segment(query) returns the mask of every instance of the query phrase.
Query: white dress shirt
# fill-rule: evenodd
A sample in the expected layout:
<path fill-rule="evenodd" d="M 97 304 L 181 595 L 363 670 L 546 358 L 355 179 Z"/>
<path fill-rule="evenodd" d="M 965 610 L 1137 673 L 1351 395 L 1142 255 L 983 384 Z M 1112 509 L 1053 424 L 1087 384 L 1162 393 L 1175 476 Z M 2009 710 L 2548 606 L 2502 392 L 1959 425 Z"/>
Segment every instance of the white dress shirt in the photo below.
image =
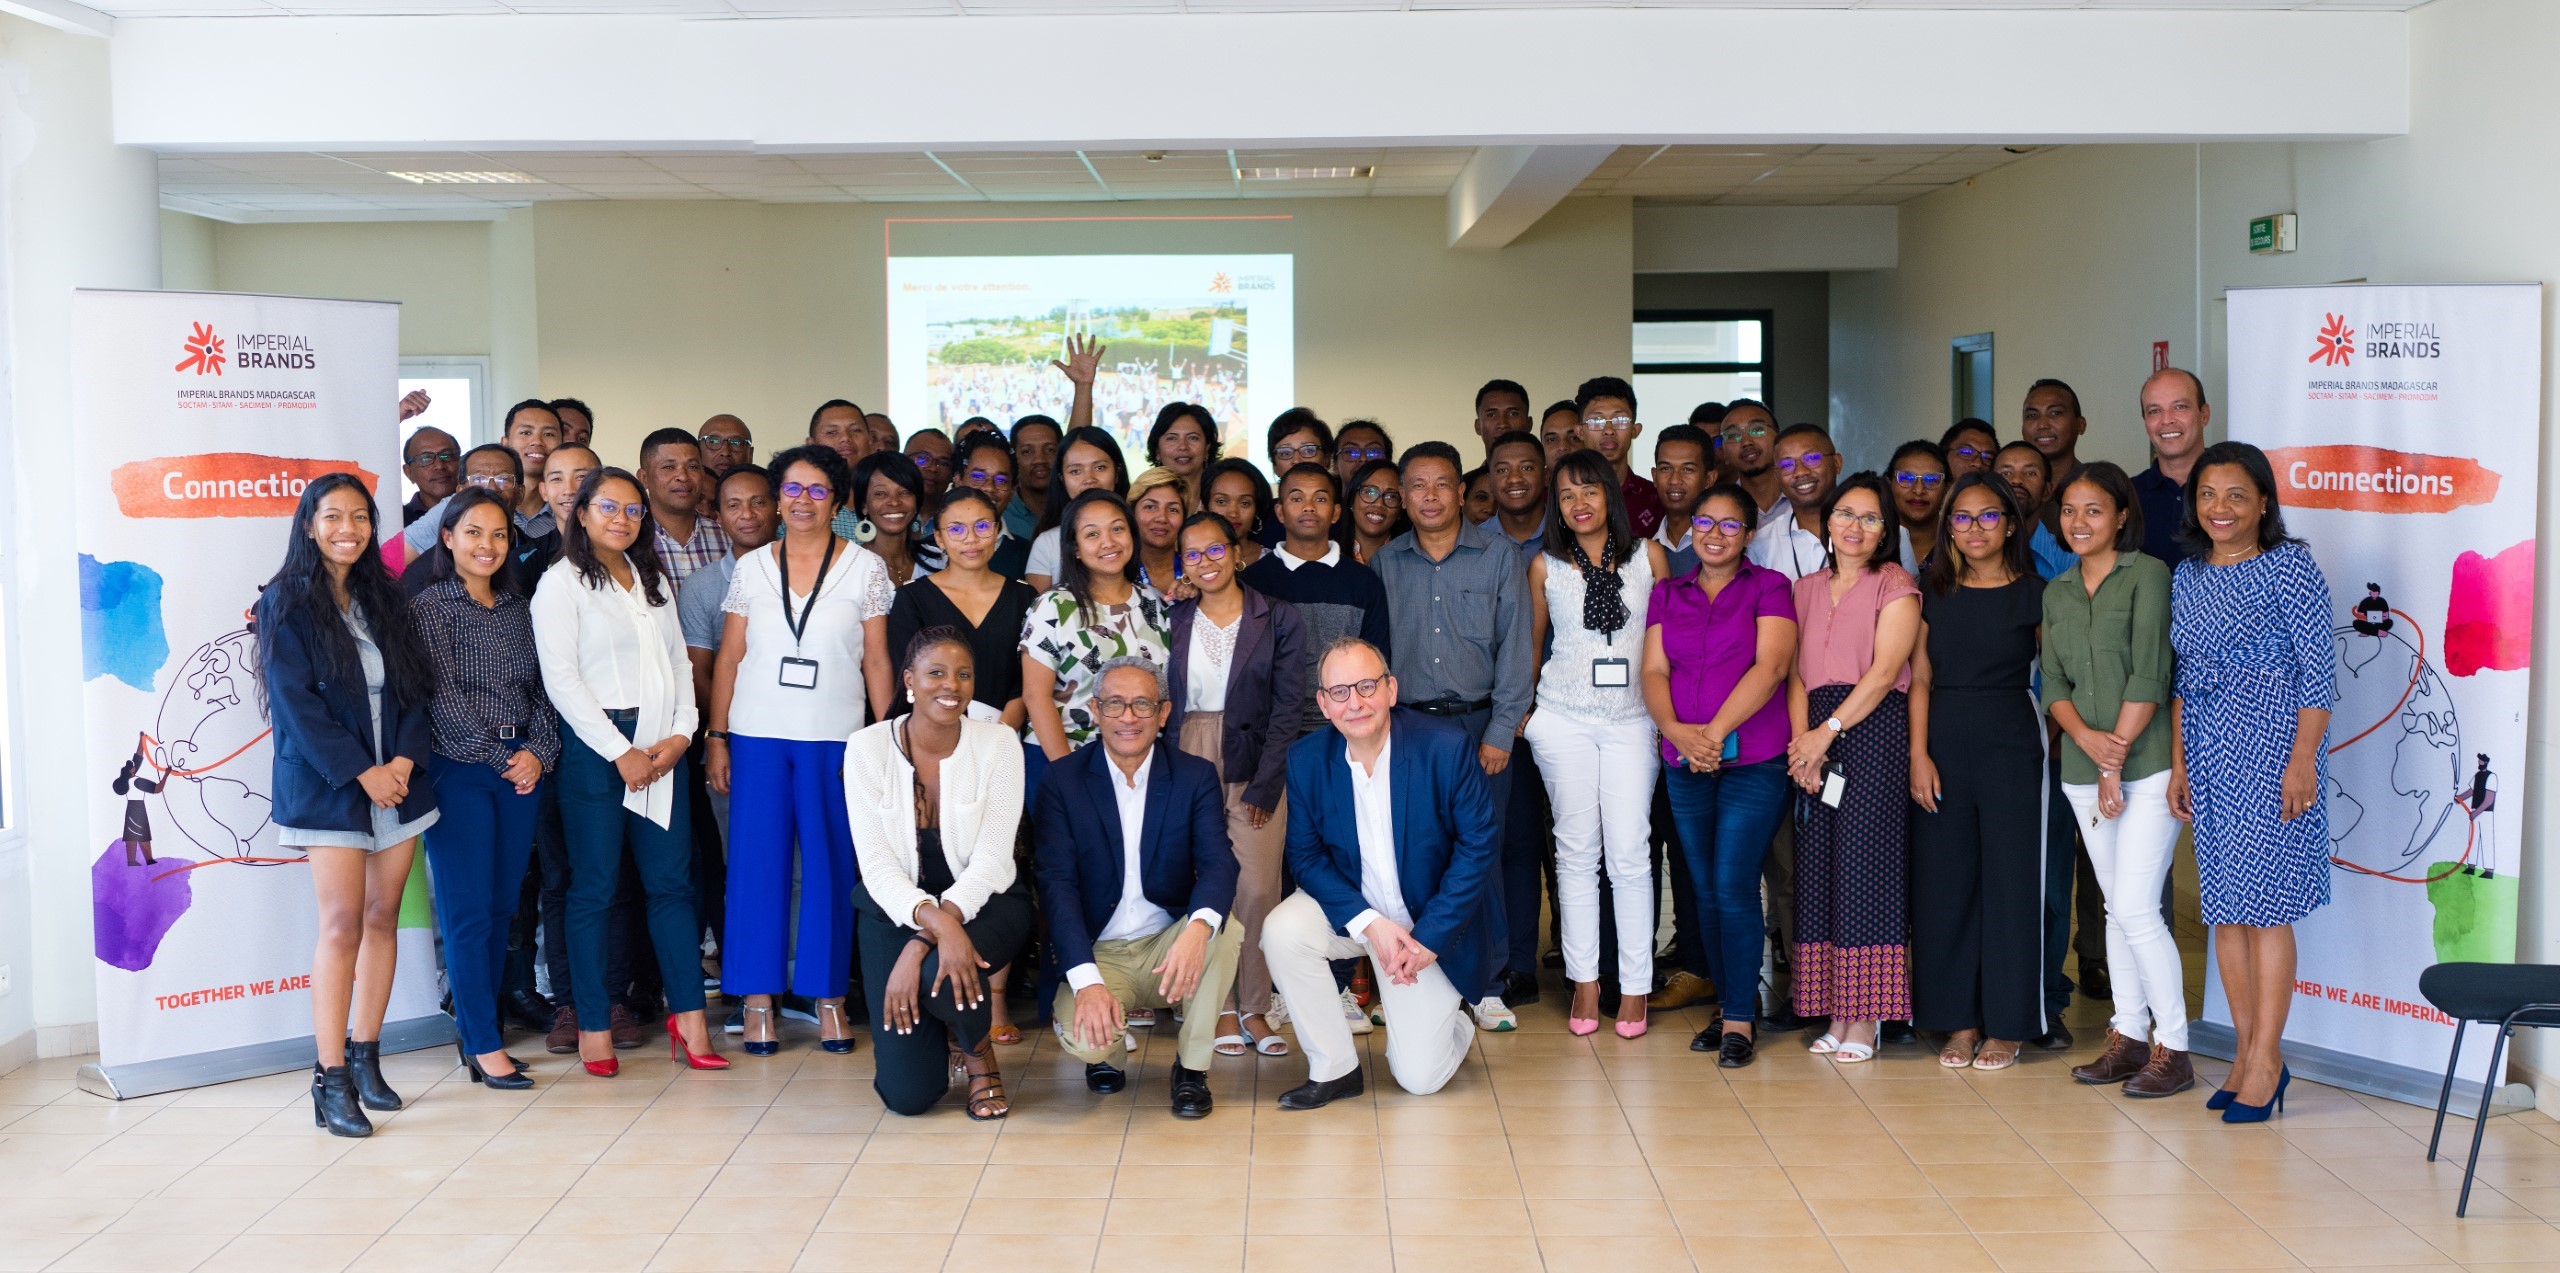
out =
<path fill-rule="evenodd" d="M 680 628 L 673 580 L 661 584 L 662 605 L 651 606 L 642 587 L 623 588 L 608 575 L 601 586 L 588 586 L 575 564 L 563 557 L 544 573 L 530 605 L 544 687 L 567 729 L 588 748 L 610 762 L 636 747 L 644 749 L 670 737 L 691 736 L 698 724 L 691 669 Z M 625 793 L 624 807 L 665 829 L 678 794 L 671 771 L 637 792 Z M 636 707 L 638 718 L 628 739 L 606 712 Z"/>
<path fill-rule="evenodd" d="M 1121 895 L 1107 922 L 1094 941 L 1138 941 L 1157 935 L 1174 922 L 1171 915 L 1144 895 L 1141 850 L 1152 756 L 1142 759 L 1135 775 L 1124 774 L 1115 758 L 1106 755 L 1102 762 L 1111 779 L 1121 829 L 1123 868 Z M 1077 991 L 1103 983 L 1097 965 L 1090 961 L 1066 970 L 1065 979 Z M 1214 933 L 1222 917 L 1214 909 L 1202 908 L 1189 917 L 1206 923 Z"/>
<path fill-rule="evenodd" d="M 1382 916 L 1409 930 L 1413 920 L 1402 893 L 1396 852 L 1391 785 L 1391 738 L 1383 739 L 1372 769 L 1367 769 L 1346 754 L 1353 790 L 1353 803 L 1361 862 L 1361 893 L 1370 906 L 1346 925 L 1345 934 L 1366 943 L 1369 923 Z"/>
<path fill-rule="evenodd" d="M 1338 542 L 1328 540 L 1325 553 L 1321 557 L 1313 559 L 1302 559 L 1296 556 L 1284 546 L 1276 547 L 1271 550 L 1284 567 L 1293 572 L 1301 566 L 1307 564 L 1337 565 L 1341 558 L 1341 546 Z"/>
<path fill-rule="evenodd" d="M 1221 628 L 1204 613 L 1195 611 L 1188 648 L 1184 655 L 1190 669 L 1185 688 L 1184 712 L 1223 712 L 1232 658 L 1243 618 L 1241 611 L 1233 621 Z"/>
<path fill-rule="evenodd" d="M 1792 581 L 1824 568 L 1827 552 L 1820 537 L 1799 527 L 1790 504 L 1777 515 L 1761 522 L 1746 552 L 1751 563 L 1783 573 Z"/>

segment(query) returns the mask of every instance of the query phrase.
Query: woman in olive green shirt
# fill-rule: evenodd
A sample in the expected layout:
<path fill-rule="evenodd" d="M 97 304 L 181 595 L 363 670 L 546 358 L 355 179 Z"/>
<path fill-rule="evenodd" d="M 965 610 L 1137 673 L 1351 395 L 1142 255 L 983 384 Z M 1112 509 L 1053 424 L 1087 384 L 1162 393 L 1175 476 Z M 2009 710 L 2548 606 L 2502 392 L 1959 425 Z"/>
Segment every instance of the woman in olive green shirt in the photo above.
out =
<path fill-rule="evenodd" d="M 2173 682 L 2169 635 L 2171 574 L 2159 561 L 2142 553 L 2141 509 L 2123 469 L 2107 461 L 2083 467 L 2058 499 L 2064 543 L 2078 558 L 2045 588 L 2041 668 L 2043 704 L 2062 730 L 2062 782 L 2106 902 L 2106 946 L 2114 980 L 2114 1011 L 2104 1052 L 2072 1073 L 2085 1084 L 2122 1083 L 2128 1097 L 2163 1097 L 2193 1086 L 2180 955 L 2157 905 L 2181 829 L 2168 804 L 2171 722 L 2165 710 Z"/>

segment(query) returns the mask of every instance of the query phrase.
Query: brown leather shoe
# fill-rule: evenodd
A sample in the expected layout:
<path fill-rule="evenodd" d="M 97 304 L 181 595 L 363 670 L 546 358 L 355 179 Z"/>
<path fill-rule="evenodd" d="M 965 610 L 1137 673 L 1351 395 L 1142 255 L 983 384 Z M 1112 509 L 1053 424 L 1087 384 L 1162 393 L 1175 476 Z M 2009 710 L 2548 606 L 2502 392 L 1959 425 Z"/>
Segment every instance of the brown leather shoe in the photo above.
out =
<path fill-rule="evenodd" d="M 2189 1053 L 2155 1045 L 2151 1048 L 2148 1062 L 2123 1085 L 2123 1095 L 2134 1098 L 2157 1098 L 2169 1096 L 2192 1088 L 2196 1082 Z"/>
<path fill-rule="evenodd" d="M 618 1049 L 628 1049 L 640 1047 L 648 1041 L 639 1019 L 627 1006 L 618 1003 L 611 1006 L 609 1030 L 613 1046 Z"/>
<path fill-rule="evenodd" d="M 2071 1077 L 2080 1083 L 2096 1085 L 2121 1083 L 2142 1070 L 2154 1050 L 2149 1043 L 2127 1040 L 2111 1027 L 2107 1032 L 2105 1048 L 2097 1058 L 2072 1070 Z"/>
<path fill-rule="evenodd" d="M 1661 988 L 1653 992 L 1648 1001 L 1649 1011 L 1670 1011 L 1700 1003 L 1711 1003 L 1715 1001 L 1714 987 L 1708 980 L 1685 970 L 1674 972 Z"/>
<path fill-rule="evenodd" d="M 545 1039 L 546 1050 L 553 1054 L 567 1055 L 578 1052 L 578 1020 L 574 1007 L 563 1001 L 556 1007 L 552 1025 Z"/>

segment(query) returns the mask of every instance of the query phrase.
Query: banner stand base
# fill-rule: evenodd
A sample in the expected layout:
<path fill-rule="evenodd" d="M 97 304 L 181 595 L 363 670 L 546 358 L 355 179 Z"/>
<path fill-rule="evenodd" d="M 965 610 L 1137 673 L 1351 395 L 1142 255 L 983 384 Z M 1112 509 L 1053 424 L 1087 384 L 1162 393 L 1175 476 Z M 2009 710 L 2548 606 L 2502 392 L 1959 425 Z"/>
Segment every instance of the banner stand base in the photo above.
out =
<path fill-rule="evenodd" d="M 79 1090 L 116 1100 L 152 1095 L 241 1079 L 308 1069 L 317 1062 L 316 1041 L 311 1035 L 215 1051 L 108 1067 L 94 1063 L 81 1067 L 74 1080 Z M 380 1050 L 391 1054 L 447 1045 L 458 1038 L 454 1022 L 446 1015 L 438 1014 L 397 1022 L 385 1022 Z"/>
<path fill-rule="evenodd" d="M 2286 1062 L 2304 1079 L 2432 1110 L 2443 1088 L 2443 1072 L 2418 1070 L 2328 1048 L 2288 1040 L 2282 1045 Z M 2236 1051 L 2234 1030 L 2226 1024 L 2192 1021 L 2189 1026 L 2190 1047 L 2197 1052 L 2229 1061 Z M 2490 1117 L 2535 1109 L 2534 1089 L 2523 1083 L 2507 1083 L 2492 1094 Z M 2476 1081 L 2456 1079 L 2447 1112 L 2467 1118 L 2478 1110 L 2482 1086 Z M 2488 1045 L 2485 1034 L 2474 1041 L 2484 1050 Z"/>

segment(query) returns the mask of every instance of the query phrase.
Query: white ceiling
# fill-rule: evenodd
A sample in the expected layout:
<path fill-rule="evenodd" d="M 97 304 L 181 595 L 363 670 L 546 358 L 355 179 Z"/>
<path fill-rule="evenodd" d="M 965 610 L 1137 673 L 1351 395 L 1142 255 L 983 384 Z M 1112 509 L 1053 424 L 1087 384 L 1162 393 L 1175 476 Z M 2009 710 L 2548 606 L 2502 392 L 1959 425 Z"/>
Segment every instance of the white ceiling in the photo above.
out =
<path fill-rule="evenodd" d="M 1308 150 L 849 154 L 623 153 L 195 154 L 162 156 L 158 165 L 165 206 L 228 220 L 300 219 L 333 216 L 490 215 L 500 208 L 551 200 L 658 199 L 794 202 L 1104 201 L 1445 195 L 1473 152 L 1463 148 L 1369 148 Z M 1782 205 L 1897 203 L 2017 159 L 2021 152 L 1997 146 L 1756 145 L 1620 147 L 1574 191 L 1577 196 L 1632 196 L 1648 203 Z M 539 180 L 531 184 L 417 184 L 387 175 L 396 170 L 521 172 Z M 1369 178 L 1258 181 L 1240 178 L 1238 168 L 1374 165 Z"/>
<path fill-rule="evenodd" d="M 712 18 L 981 16 L 1395 11 L 1410 10 L 1626 8 L 1693 9 L 2012 9 L 2321 10 L 2409 10 L 2429 0 L 87 0 L 87 6 L 116 17 L 230 16 L 345 16 L 471 14 L 674 15 Z"/>

